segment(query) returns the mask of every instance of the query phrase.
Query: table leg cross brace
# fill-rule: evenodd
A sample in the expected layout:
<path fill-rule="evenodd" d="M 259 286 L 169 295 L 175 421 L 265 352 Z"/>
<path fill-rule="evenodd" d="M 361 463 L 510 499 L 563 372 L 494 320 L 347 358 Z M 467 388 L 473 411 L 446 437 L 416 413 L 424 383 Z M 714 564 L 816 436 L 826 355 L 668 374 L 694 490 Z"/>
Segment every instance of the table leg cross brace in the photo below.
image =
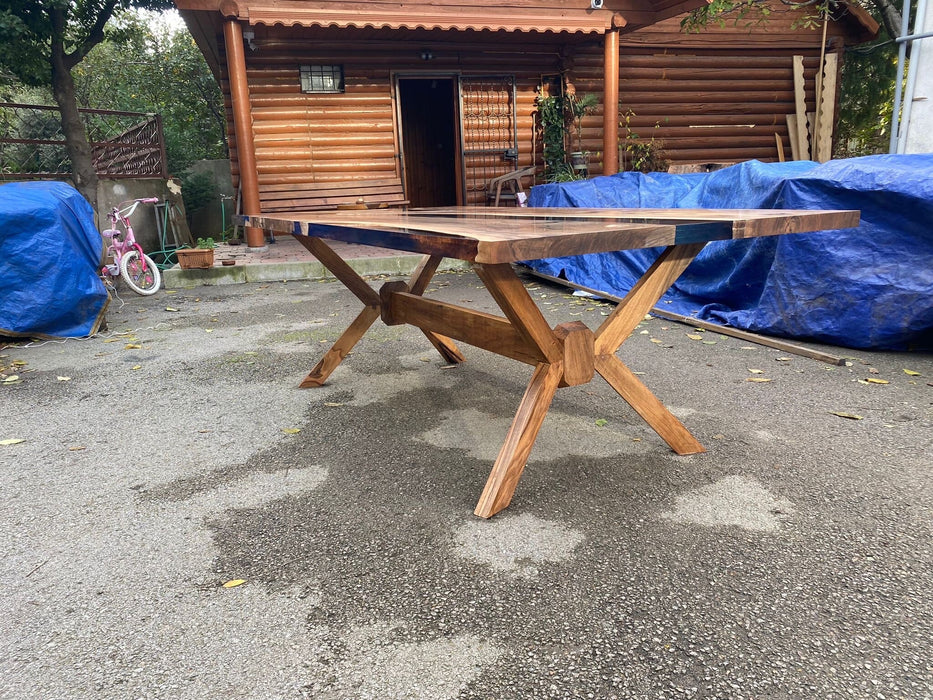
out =
<path fill-rule="evenodd" d="M 422 297 L 442 258 L 426 255 L 408 283 L 390 281 L 377 293 L 321 239 L 297 236 L 298 240 L 366 305 L 362 311 L 299 386 L 321 386 L 379 316 L 388 324 L 409 323 L 419 326 L 445 360 L 456 364 L 465 360 L 449 336 L 438 333 L 442 330 L 460 340 L 534 366 L 533 374 L 476 507 L 475 514 L 486 519 L 509 505 L 534 443 L 558 387 L 588 383 L 597 372 L 680 455 L 704 452 L 704 448 L 614 353 L 703 247 L 702 243 L 668 247 L 595 333 L 579 322 L 561 324 L 552 329 L 509 264 L 474 264 L 475 270 L 507 318 L 503 318 Z"/>

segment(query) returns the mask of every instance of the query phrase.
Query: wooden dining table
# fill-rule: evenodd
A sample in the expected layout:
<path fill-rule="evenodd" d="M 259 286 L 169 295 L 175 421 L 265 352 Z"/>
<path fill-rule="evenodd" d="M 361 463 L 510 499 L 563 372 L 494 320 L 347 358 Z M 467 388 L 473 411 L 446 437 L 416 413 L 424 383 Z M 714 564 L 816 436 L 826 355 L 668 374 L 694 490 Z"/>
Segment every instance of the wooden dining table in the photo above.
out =
<path fill-rule="evenodd" d="M 476 515 L 487 519 L 509 505 L 538 433 L 558 388 L 586 384 L 598 373 L 678 455 L 702 453 L 705 448 L 617 356 L 620 346 L 708 242 L 858 227 L 860 212 L 847 210 L 744 210 L 517 208 L 449 207 L 407 210 L 360 210 L 241 216 L 240 223 L 276 234 L 291 234 L 364 304 L 361 312 L 299 385 L 319 388 L 379 317 L 387 325 L 409 324 L 419 328 L 447 363 L 465 362 L 455 339 L 532 366 L 530 380 L 474 511 Z M 550 326 L 512 266 L 519 261 L 662 246 L 662 253 L 597 329 L 591 329 L 579 320 Z M 424 254 L 408 281 L 387 281 L 377 291 L 327 244 L 328 239 Z M 428 286 L 444 257 L 468 261 L 504 315 L 493 314 L 425 297 Z"/>

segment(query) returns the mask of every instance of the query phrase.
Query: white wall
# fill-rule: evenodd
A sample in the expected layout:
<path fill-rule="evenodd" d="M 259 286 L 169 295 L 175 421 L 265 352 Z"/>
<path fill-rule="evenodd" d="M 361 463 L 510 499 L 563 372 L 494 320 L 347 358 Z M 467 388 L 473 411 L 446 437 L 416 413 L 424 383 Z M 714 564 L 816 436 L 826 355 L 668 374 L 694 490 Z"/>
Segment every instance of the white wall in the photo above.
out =
<path fill-rule="evenodd" d="M 911 72 L 917 71 L 915 89 L 907 131 L 904 153 L 933 153 L 933 37 L 913 41 L 912 56 L 909 68 Z M 914 29 L 914 33 L 922 33 L 933 32 L 933 4 L 928 2 L 923 27 Z"/>

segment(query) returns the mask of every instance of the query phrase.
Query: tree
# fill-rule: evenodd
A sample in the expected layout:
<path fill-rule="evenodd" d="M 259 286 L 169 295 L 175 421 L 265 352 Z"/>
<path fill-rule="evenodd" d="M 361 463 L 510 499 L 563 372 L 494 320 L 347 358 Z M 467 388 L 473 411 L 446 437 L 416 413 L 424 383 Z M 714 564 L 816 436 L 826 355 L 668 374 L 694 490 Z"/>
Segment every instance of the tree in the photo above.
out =
<path fill-rule="evenodd" d="M 227 158 L 226 123 L 222 93 L 207 64 L 188 31 L 163 21 L 153 13 L 130 12 L 111 24 L 107 39 L 94 49 L 73 72 L 78 102 L 81 106 L 158 113 L 162 115 L 169 173 L 178 174 L 197 159 Z"/>
<path fill-rule="evenodd" d="M 8 71 L 25 84 L 33 86 L 49 85 L 58 108 L 75 186 L 96 209 L 97 197 L 97 177 L 93 164 L 91 150 L 78 109 L 72 72 L 105 37 L 105 28 L 110 20 L 131 8 L 158 10 L 172 8 L 171 0 L 0 0 L 0 68 Z"/>

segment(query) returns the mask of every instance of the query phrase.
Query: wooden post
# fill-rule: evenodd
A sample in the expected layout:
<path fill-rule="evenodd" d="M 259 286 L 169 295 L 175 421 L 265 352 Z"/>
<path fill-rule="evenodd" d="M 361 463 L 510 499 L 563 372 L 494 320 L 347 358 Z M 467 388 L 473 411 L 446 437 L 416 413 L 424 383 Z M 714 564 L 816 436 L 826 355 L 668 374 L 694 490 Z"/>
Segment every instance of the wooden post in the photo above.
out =
<path fill-rule="evenodd" d="M 236 143 L 237 156 L 242 198 L 242 213 L 246 215 L 261 215 L 258 181 L 252 125 L 242 28 L 239 22 L 234 18 L 226 18 L 224 25 L 224 34 Z M 246 227 L 247 246 L 252 247 L 262 247 L 265 243 L 264 233 L 259 228 Z"/>
<path fill-rule="evenodd" d="M 619 142 L 619 29 L 614 27 L 607 30 L 605 34 L 604 45 L 603 155 L 603 175 L 611 175 L 617 173 L 619 169 L 619 160 L 618 156 Z"/>

